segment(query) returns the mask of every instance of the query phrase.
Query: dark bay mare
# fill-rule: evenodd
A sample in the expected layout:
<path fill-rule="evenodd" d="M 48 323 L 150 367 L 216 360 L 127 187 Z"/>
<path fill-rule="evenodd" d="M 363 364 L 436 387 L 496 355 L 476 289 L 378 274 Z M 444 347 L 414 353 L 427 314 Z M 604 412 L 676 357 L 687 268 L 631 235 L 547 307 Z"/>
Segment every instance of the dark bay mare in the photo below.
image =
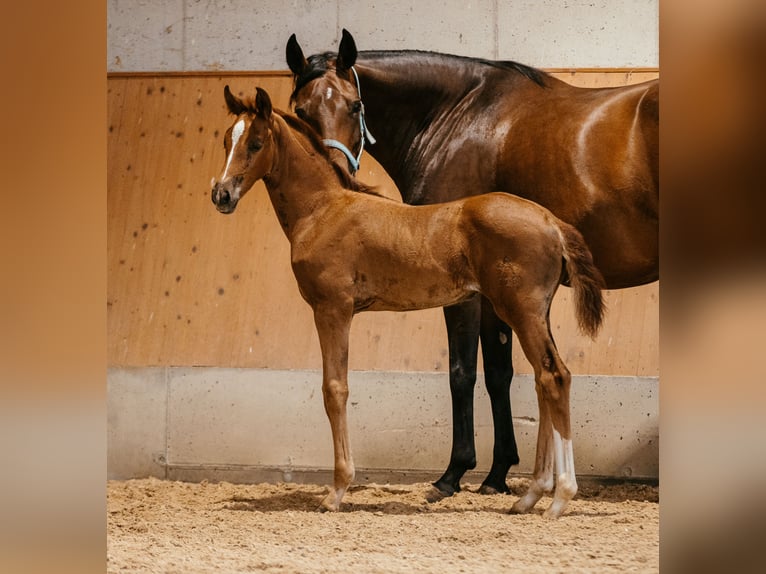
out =
<path fill-rule="evenodd" d="M 534 368 L 540 420 L 534 476 L 527 493 L 513 505 L 513 512 L 528 512 L 545 492 L 554 490 L 553 500 L 544 516 L 559 517 L 577 489 L 572 446 L 569 401 L 571 377 L 556 348 L 550 331 L 549 310 L 556 290 L 565 277 L 574 288 L 577 319 L 583 331 L 593 336 L 603 321 L 602 279 L 580 233 L 535 203 L 504 193 L 486 194 L 441 204 L 412 206 L 375 195 L 332 162 L 318 135 L 304 121 L 273 109 L 268 93 L 259 88 L 254 100 L 241 100 L 226 87 L 223 95 L 235 120 L 224 136 L 226 159 L 222 173 L 213 183 L 211 198 L 219 212 L 231 213 L 255 182 L 262 178 L 282 228 L 291 245 L 291 264 L 301 294 L 312 308 L 323 360 L 323 395 L 334 443 L 334 483 L 321 508 L 336 511 L 355 474 L 346 417 L 349 332 L 353 316 L 360 311 L 403 311 L 453 305 L 480 293 L 493 305 L 499 317 L 515 331 L 526 356 Z"/>
<path fill-rule="evenodd" d="M 535 201 L 578 229 L 584 237 L 609 288 L 625 288 L 652 282 L 658 278 L 658 182 L 659 82 L 653 81 L 626 87 L 598 89 L 576 88 L 536 69 L 513 62 L 493 61 L 417 51 L 357 51 L 353 37 L 344 29 L 338 53 L 315 54 L 307 59 L 293 34 L 286 47 L 287 62 L 294 75 L 295 88 L 291 98 L 297 114 L 309 122 L 325 138 L 331 138 L 349 151 L 332 150 L 334 160 L 343 166 L 352 165 L 372 132 L 378 143 L 366 148 L 390 175 L 407 204 L 431 204 L 501 190 Z M 448 469 L 434 485 L 445 495 L 459 490 L 461 476 L 476 465 L 473 423 L 473 402 L 479 338 L 482 345 L 485 379 L 492 407 L 494 427 L 493 465 L 482 486 L 481 492 L 508 492 L 505 480 L 510 467 L 519 461 L 512 421 L 509 394 L 512 372 L 509 326 L 499 318 L 486 298 L 477 297 L 444 309 L 448 336 L 453 417 L 453 445 Z"/>

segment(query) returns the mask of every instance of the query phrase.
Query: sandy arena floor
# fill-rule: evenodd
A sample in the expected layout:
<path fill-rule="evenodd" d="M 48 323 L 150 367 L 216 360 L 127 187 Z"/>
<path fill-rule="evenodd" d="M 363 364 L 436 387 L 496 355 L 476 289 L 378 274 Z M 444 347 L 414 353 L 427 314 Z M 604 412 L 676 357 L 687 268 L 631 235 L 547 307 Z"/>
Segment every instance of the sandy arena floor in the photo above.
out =
<path fill-rule="evenodd" d="M 512 495 L 485 496 L 474 493 L 478 485 L 466 485 L 461 493 L 435 503 L 426 502 L 430 484 L 352 486 L 339 513 L 320 513 L 315 511 L 327 490 L 323 486 L 297 484 L 236 485 L 227 483 L 185 483 L 146 479 L 108 482 L 108 572 L 153 573 L 317 573 L 472 572 L 552 573 L 557 572 L 659 572 L 659 488 L 632 484 L 582 488 L 563 517 L 551 522 L 540 515 L 551 499 L 543 497 L 531 515 L 508 515 L 511 505 L 526 488 L 526 479 L 511 479 Z"/>

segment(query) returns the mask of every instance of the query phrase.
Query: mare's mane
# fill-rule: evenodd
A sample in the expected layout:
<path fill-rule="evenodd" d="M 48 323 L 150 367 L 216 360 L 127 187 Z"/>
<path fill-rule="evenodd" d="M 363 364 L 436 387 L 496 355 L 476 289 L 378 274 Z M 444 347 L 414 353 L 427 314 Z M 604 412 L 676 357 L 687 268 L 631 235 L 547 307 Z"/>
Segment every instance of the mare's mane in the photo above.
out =
<path fill-rule="evenodd" d="M 522 75 L 541 87 L 546 87 L 549 74 L 539 69 L 510 60 L 504 61 L 453 55 L 421 50 L 387 50 L 385 51 L 363 51 L 358 54 L 367 55 L 383 59 L 405 58 L 412 55 L 422 56 L 430 58 L 436 63 L 451 65 L 478 64 L 518 73 Z M 328 51 L 310 56 L 307 60 L 307 64 L 302 74 L 294 77 L 295 86 L 290 98 L 290 103 L 294 102 L 298 92 L 311 81 L 324 75 L 328 70 L 337 57 L 337 53 Z"/>

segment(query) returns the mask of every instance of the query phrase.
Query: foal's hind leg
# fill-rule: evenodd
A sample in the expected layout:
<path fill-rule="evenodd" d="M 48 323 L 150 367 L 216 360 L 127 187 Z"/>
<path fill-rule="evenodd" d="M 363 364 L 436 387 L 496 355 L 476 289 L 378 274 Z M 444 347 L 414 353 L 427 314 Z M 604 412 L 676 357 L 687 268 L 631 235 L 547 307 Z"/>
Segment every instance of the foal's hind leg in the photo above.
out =
<path fill-rule="evenodd" d="M 533 317 L 520 328 L 515 329 L 525 354 L 534 369 L 540 416 L 537 449 L 533 479 L 527 493 L 513 505 L 511 512 L 521 513 L 529 511 L 544 493 L 555 487 L 553 501 L 543 515 L 548 518 L 555 518 L 561 515 L 577 490 L 570 425 L 570 397 L 571 375 L 559 355 L 550 333 L 547 317 L 543 320 Z"/>
<path fill-rule="evenodd" d="M 511 342 L 512 332 L 509 326 L 498 318 L 490 301 L 482 296 L 481 321 L 481 341 L 485 381 L 491 404 L 494 433 L 494 445 L 492 466 L 480 489 L 482 494 L 509 493 L 506 478 L 511 466 L 520 463 L 512 421 L 510 394 L 510 387 L 513 375 L 513 368 L 511 352 Z"/>
<path fill-rule="evenodd" d="M 450 369 L 449 376 L 452 405 L 453 431 L 453 441 L 450 461 L 448 467 L 440 479 L 432 484 L 438 491 L 436 498 L 452 495 L 460 490 L 460 480 L 466 471 L 476 467 L 476 458 L 474 436 L 474 416 L 473 411 L 480 324 L 480 298 L 476 296 L 463 303 L 444 308 L 448 337 Z"/>
<path fill-rule="evenodd" d="M 346 408 L 348 395 L 348 352 L 349 330 L 352 317 L 352 306 L 323 306 L 314 308 L 314 317 L 319 338 L 323 362 L 323 381 L 322 388 L 325 408 L 331 427 L 334 450 L 334 483 L 329 493 L 322 502 L 320 509 L 334 511 L 338 510 L 342 499 L 355 474 L 349 439 Z"/>

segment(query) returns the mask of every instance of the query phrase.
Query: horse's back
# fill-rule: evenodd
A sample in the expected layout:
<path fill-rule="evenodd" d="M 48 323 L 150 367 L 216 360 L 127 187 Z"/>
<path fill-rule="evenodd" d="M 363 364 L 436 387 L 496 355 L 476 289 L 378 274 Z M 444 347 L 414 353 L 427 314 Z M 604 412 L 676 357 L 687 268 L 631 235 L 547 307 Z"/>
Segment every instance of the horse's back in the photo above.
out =
<path fill-rule="evenodd" d="M 496 186 L 543 205 L 561 219 L 575 226 L 584 236 L 610 288 L 627 287 L 652 281 L 657 278 L 659 182 L 658 178 L 659 118 L 659 81 L 652 81 L 625 87 L 597 89 L 576 88 L 559 82 L 550 91 L 542 90 L 536 102 L 527 101 L 525 106 L 508 106 L 503 140 L 498 147 Z"/>
<path fill-rule="evenodd" d="M 506 322 L 513 328 L 521 327 L 525 318 L 544 316 L 561 281 L 564 261 L 563 237 L 559 228 L 559 220 L 547 210 L 532 202 L 506 193 L 490 193 L 465 199 L 461 226 L 467 239 L 466 251 L 481 292 L 490 300 Z"/>
<path fill-rule="evenodd" d="M 533 202 L 517 196 L 501 192 L 493 192 L 465 199 L 461 224 L 464 235 L 471 244 L 471 249 L 481 261 L 481 266 L 492 266 L 496 260 L 514 261 L 531 266 L 537 266 L 536 262 L 547 262 L 561 257 L 561 235 L 559 229 L 559 220 L 548 210 Z"/>
<path fill-rule="evenodd" d="M 659 189 L 659 80 L 655 80 L 646 83 L 646 89 L 640 103 L 639 108 L 640 112 L 639 119 L 641 129 L 646 147 L 649 165 L 657 190 Z"/>
<path fill-rule="evenodd" d="M 546 208 L 526 198 L 502 191 L 494 191 L 485 194 L 469 197 L 463 200 L 463 207 L 464 219 L 468 219 L 475 225 L 488 230 L 497 230 L 505 234 L 535 233 L 555 227 L 559 219 Z"/>

